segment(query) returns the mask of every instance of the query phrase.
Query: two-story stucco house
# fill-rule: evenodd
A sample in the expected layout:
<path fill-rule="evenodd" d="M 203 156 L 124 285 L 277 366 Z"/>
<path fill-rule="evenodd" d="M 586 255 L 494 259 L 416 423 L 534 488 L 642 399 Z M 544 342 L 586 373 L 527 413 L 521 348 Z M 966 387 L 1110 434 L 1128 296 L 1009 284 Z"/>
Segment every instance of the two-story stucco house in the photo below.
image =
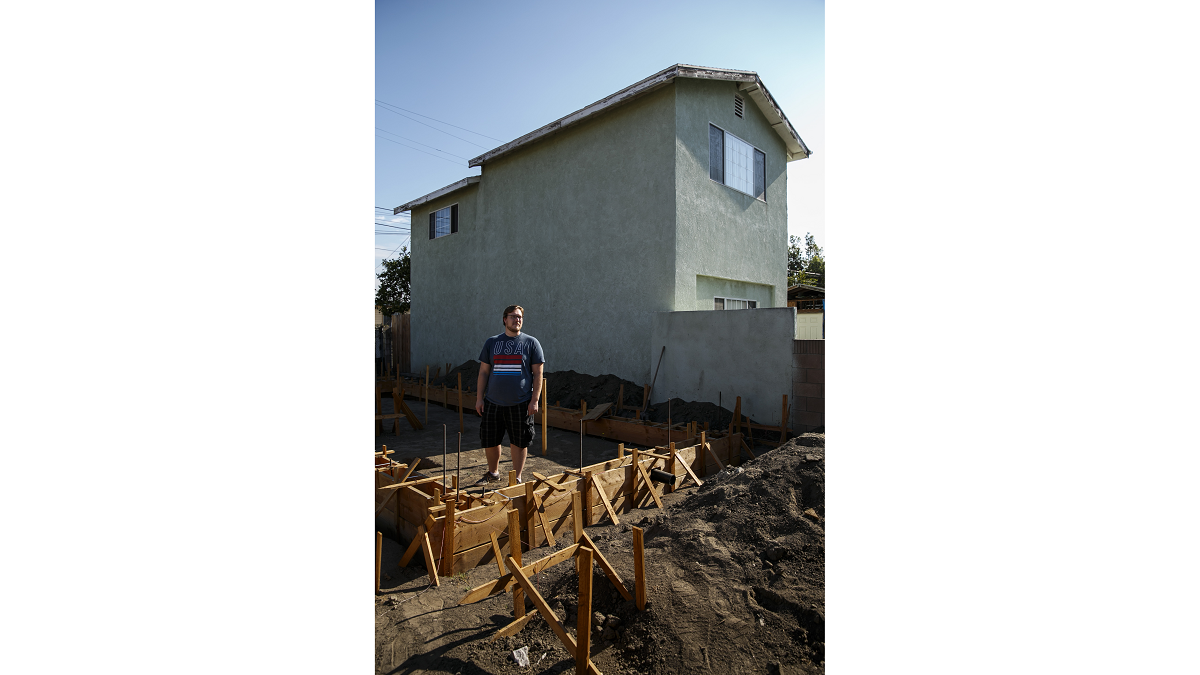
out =
<path fill-rule="evenodd" d="M 412 367 L 475 359 L 486 337 L 502 331 L 502 308 L 515 303 L 525 307 L 525 331 L 539 339 L 546 353 L 548 371 L 569 369 L 592 374 L 610 373 L 638 382 L 650 382 L 649 350 L 652 319 L 655 312 L 786 307 L 787 201 L 786 163 L 807 157 L 810 152 L 755 72 L 675 65 L 468 162 L 481 172 L 395 208 L 395 213 L 412 212 Z"/>

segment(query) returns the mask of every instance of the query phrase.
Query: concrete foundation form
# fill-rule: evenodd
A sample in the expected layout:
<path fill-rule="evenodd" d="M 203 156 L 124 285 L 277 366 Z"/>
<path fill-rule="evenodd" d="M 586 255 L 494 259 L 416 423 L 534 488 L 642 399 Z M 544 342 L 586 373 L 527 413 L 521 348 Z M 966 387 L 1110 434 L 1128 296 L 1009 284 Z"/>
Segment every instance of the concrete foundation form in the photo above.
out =
<path fill-rule="evenodd" d="M 502 556 L 513 555 L 510 534 L 516 527 L 521 550 L 529 550 L 565 536 L 577 515 L 582 528 L 659 502 L 661 490 L 673 488 L 654 481 L 668 475 L 676 478 L 671 487 L 716 473 L 728 465 L 740 463 L 743 451 L 749 453 L 741 434 L 733 433 L 717 439 L 702 433 L 696 439 L 643 449 L 618 447 L 618 457 L 608 461 L 513 485 L 482 494 L 471 494 L 381 455 L 375 458 L 376 529 L 408 544 L 404 565 L 420 551 L 430 566 L 443 576 L 462 573 L 480 565 L 495 564 L 497 550 Z M 579 494 L 582 514 L 572 513 L 573 494 Z"/>

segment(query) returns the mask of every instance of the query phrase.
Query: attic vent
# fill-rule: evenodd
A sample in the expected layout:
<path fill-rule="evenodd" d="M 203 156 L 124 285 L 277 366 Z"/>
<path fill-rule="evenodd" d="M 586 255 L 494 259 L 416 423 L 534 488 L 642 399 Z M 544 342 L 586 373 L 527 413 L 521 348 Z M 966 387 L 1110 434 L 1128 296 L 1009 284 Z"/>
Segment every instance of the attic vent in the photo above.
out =
<path fill-rule="evenodd" d="M 734 105 L 734 110 L 737 117 L 742 118 L 744 117 L 744 103 L 742 97 L 735 96 Z"/>

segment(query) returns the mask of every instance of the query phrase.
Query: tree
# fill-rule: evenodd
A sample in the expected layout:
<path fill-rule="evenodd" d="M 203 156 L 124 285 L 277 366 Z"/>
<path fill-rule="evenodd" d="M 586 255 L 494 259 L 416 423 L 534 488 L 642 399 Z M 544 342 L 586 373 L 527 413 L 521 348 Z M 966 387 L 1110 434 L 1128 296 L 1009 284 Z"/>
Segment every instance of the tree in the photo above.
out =
<path fill-rule="evenodd" d="M 811 233 L 806 233 L 804 240 L 804 248 L 800 248 L 800 238 L 795 236 L 789 237 L 788 261 L 788 287 L 801 284 L 825 288 L 825 261 L 822 248 L 817 245 Z"/>
<path fill-rule="evenodd" d="M 375 303 L 380 306 L 383 314 L 388 315 L 407 313 L 410 309 L 410 276 L 411 266 L 410 255 L 406 248 L 402 246 L 399 256 L 382 262 L 383 271 L 377 274 L 378 286 L 376 294 Z"/>

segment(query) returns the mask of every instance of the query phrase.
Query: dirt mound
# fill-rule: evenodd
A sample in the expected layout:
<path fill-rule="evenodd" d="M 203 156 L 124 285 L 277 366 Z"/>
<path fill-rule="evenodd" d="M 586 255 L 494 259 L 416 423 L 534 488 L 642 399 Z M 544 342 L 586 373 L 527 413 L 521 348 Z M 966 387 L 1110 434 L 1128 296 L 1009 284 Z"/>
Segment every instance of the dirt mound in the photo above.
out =
<path fill-rule="evenodd" d="M 624 388 L 623 404 L 629 406 L 641 406 L 643 386 L 611 374 L 595 376 L 568 370 L 551 372 L 545 374 L 548 383 L 547 400 L 551 405 L 560 405 L 564 407 L 579 408 L 581 401 L 586 400 L 589 408 L 607 402 L 615 404 L 623 384 Z"/>
<path fill-rule="evenodd" d="M 677 655 L 683 662 L 670 667 L 651 668 L 657 672 L 686 672 L 688 661 L 718 662 L 731 672 L 761 672 L 773 663 L 794 664 L 806 672 L 824 670 L 824 435 L 811 435 L 806 439 L 796 439 L 738 467 L 731 467 L 659 516 L 646 535 L 647 558 L 655 561 L 655 578 L 670 589 L 663 607 L 655 608 L 643 633 L 634 633 L 624 651 L 631 655 L 653 642 L 660 656 Z M 819 439 L 819 447 L 804 445 Z"/>
<path fill-rule="evenodd" d="M 650 602 L 645 613 L 623 599 L 598 573 L 593 584 L 593 626 L 601 625 L 592 638 L 600 652 L 594 659 L 603 673 L 693 673 L 697 668 L 715 672 L 824 672 L 824 437 L 812 433 L 711 478 L 664 511 L 648 511 L 641 518 L 597 531 L 592 537 L 603 547 L 614 547 L 613 558 L 627 557 L 630 524 L 644 528 Z M 547 600 L 566 625 L 575 626 L 578 582 L 574 573 L 548 578 Z M 529 645 L 531 654 L 547 653 L 562 658 L 546 625 L 534 622 L 524 634 L 510 639 L 505 648 Z M 489 664 L 498 668 L 503 658 Z"/>

